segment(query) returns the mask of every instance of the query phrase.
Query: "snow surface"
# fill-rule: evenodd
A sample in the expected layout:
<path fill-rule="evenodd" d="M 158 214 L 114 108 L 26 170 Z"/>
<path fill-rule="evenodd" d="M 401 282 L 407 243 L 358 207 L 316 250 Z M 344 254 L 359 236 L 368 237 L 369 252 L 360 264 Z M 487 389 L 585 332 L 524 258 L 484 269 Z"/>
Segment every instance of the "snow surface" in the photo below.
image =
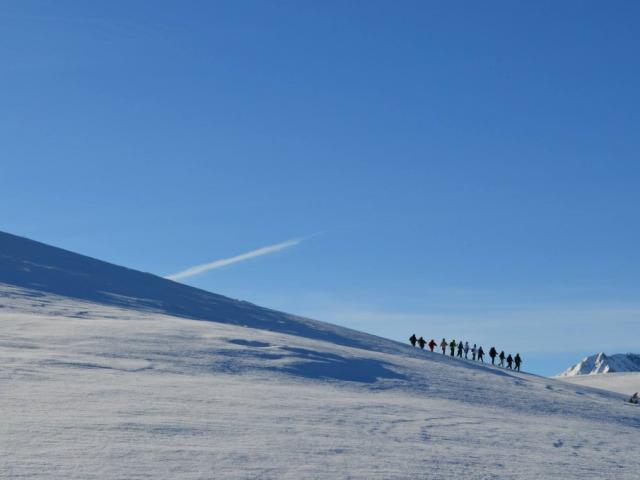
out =
<path fill-rule="evenodd" d="M 444 356 L 359 332 L 259 307 L 0 232 L 0 479 L 399 479 L 461 477 L 468 479 L 638 479 L 640 470 L 640 409 L 623 403 L 627 396 Z"/>
<path fill-rule="evenodd" d="M 516 373 L 425 352 L 374 337 L 369 350 L 314 339 L 214 322 L 205 322 L 95 304 L 0 285 L 0 366 L 0 478 L 85 479 L 287 479 L 338 478 L 373 479 L 436 478 L 452 475 L 473 479 L 601 478 L 638 479 L 640 452 L 637 440 L 640 423 L 640 409 L 624 405 L 622 396 L 531 375 Z"/>
<path fill-rule="evenodd" d="M 640 392 L 640 372 L 627 372 L 625 373 L 610 373 L 590 375 L 583 375 L 571 377 L 563 377 L 562 380 L 573 384 L 586 386 L 608 390 L 626 395 L 628 398 L 636 392 Z"/>
<path fill-rule="evenodd" d="M 589 375 L 609 373 L 636 372 L 640 372 L 640 355 L 631 353 L 610 355 L 610 357 L 602 352 L 586 357 L 576 364 L 558 375 L 556 377 L 570 377 L 584 375 Z"/>
<path fill-rule="evenodd" d="M 264 329 L 356 347 L 366 347 L 371 336 L 359 332 L 261 307 L 247 302 L 236 300 L 175 282 L 150 274 L 115 265 L 0 231 L 0 283 L 37 291 L 33 295 L 54 294 L 89 302 L 112 305 L 136 310 L 170 315 L 201 320 L 207 320 Z M 380 344 L 378 348 L 387 348 Z"/>

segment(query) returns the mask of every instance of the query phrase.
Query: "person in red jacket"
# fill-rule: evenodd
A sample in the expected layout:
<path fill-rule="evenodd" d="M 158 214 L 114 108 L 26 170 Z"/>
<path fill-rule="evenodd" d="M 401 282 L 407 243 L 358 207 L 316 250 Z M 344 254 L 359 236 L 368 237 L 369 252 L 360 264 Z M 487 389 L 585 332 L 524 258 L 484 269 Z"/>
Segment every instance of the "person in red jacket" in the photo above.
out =
<path fill-rule="evenodd" d="M 433 352 L 435 347 L 437 346 L 437 343 L 433 340 L 435 339 L 431 339 L 429 343 L 428 344 L 430 351 Z"/>

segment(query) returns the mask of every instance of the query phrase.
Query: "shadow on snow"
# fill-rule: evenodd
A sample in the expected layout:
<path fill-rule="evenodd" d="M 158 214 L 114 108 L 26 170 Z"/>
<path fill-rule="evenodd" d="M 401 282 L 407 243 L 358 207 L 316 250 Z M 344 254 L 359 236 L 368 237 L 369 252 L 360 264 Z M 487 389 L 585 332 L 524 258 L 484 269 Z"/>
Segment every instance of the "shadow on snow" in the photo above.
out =
<path fill-rule="evenodd" d="M 22 294 L 38 302 L 41 298 L 38 292 L 49 293 L 87 301 L 198 320 L 205 320 L 277 332 L 325 341 L 346 346 L 369 349 L 368 340 L 374 337 L 344 328 L 276 311 L 212 293 L 146 273 L 115 265 L 0 231 L 0 282 L 31 290 Z M 78 312 L 77 317 L 85 317 L 88 312 Z"/>
<path fill-rule="evenodd" d="M 283 371 L 295 375 L 313 379 L 326 379 L 367 383 L 373 383 L 381 379 L 389 379 L 406 380 L 405 376 L 387 368 L 388 364 L 379 360 L 364 358 L 350 358 L 326 352 L 319 352 L 300 348 L 282 347 L 283 350 L 293 353 L 297 361 L 281 369 Z"/>

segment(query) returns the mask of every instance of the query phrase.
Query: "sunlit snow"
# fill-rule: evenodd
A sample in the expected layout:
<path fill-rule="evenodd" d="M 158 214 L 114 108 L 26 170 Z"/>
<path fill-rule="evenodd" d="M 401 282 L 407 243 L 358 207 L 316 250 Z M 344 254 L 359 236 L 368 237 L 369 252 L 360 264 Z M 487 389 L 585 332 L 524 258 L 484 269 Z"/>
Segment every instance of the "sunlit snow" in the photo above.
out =
<path fill-rule="evenodd" d="M 266 309 L 14 237 L 0 236 L 0 478 L 61 479 L 401 479 L 458 477 L 468 479 L 638 479 L 640 470 L 640 409 L 624 402 L 628 396 L 444 356 L 355 331 Z"/>

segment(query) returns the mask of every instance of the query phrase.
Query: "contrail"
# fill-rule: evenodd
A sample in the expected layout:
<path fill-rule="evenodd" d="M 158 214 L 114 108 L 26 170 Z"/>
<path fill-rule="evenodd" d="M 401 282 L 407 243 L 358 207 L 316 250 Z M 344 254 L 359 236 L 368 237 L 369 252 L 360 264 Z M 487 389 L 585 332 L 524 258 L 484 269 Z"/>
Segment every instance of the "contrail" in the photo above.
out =
<path fill-rule="evenodd" d="M 193 276 L 218 268 L 272 253 L 289 248 L 297 245 L 309 237 L 288 240 L 274 245 L 264 247 L 232 257 L 218 260 L 208 263 L 194 266 L 184 270 L 164 277 L 167 279 L 176 281 Z"/>

